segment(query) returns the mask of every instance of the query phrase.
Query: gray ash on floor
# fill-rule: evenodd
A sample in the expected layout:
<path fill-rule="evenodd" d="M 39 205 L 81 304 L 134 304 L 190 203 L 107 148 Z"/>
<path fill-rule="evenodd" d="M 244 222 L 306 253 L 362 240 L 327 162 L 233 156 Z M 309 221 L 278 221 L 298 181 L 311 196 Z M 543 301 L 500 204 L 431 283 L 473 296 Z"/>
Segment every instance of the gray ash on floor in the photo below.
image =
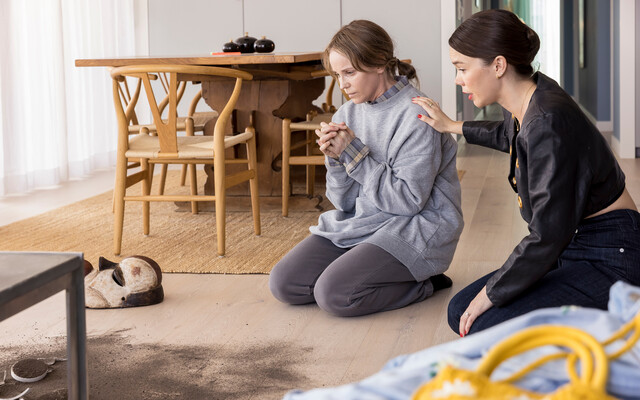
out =
<path fill-rule="evenodd" d="M 291 344 L 273 343 L 259 345 L 251 344 L 232 350 L 221 347 L 188 346 L 151 344 L 129 344 L 125 335 L 119 333 L 87 338 L 87 352 L 90 398 L 97 400 L 126 399 L 244 399 L 257 398 L 262 399 L 281 398 L 288 390 L 308 385 L 308 379 L 297 371 L 297 365 L 304 362 L 304 356 L 310 352 L 310 348 L 292 348 Z M 10 368 L 17 361 L 28 358 L 49 359 L 66 357 L 66 338 L 43 339 L 43 343 L 12 347 L 0 347 L 0 379 L 5 369 L 7 373 L 5 385 L 0 385 L 0 398 L 15 396 L 30 387 L 29 393 L 24 396 L 24 400 L 55 400 L 67 398 L 66 381 L 67 361 L 59 361 L 51 366 L 52 371 L 41 381 L 30 383 L 16 382 L 10 375 Z"/>

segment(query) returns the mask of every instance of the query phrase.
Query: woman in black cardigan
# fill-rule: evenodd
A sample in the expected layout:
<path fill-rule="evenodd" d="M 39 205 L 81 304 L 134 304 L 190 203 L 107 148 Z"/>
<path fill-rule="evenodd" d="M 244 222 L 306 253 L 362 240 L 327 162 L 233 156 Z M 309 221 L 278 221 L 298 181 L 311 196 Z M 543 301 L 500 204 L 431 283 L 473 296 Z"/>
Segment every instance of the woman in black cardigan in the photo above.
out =
<path fill-rule="evenodd" d="M 463 289 L 450 301 L 448 317 L 451 328 L 462 336 L 478 331 L 539 308 L 573 305 L 606 309 L 611 285 L 619 279 L 640 286 L 640 215 L 633 200 L 625 188 L 625 177 L 608 145 L 600 133 L 569 95 L 553 80 L 541 73 L 534 73 L 531 65 L 540 45 L 538 35 L 514 14 L 505 10 L 487 10 L 473 15 L 459 26 L 449 40 L 451 61 L 457 69 L 456 82 L 478 108 L 497 102 L 503 107 L 504 121 L 451 121 L 433 100 L 421 97 L 413 99 L 428 113 L 418 117 L 439 131 L 463 134 L 468 142 L 510 153 L 511 160 L 508 180 L 515 193 L 522 217 L 528 224 L 529 234 L 522 239 L 502 266 Z"/>

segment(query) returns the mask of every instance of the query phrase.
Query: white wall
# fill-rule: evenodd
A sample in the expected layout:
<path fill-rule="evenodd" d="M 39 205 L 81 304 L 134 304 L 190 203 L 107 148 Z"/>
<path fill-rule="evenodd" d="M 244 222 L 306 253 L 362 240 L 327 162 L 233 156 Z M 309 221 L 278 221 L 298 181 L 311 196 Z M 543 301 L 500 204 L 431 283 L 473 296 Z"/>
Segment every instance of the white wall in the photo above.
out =
<path fill-rule="evenodd" d="M 245 31 L 251 36 L 259 38 L 264 35 L 276 43 L 276 52 L 309 51 L 322 51 L 333 35 L 341 26 L 355 19 L 369 19 L 381 25 L 395 40 L 397 58 L 411 58 L 418 73 L 422 90 L 437 101 L 441 101 L 442 96 L 441 67 L 441 3 L 453 0 L 396 0 L 392 3 L 381 0 L 254 0 L 148 0 L 149 54 L 159 56 L 172 56 L 208 54 L 212 51 L 220 51 L 224 43 L 243 35 Z M 340 104 L 336 95 L 335 103 Z"/>
<path fill-rule="evenodd" d="M 640 159 L 640 51 L 636 50 L 640 43 L 640 22 L 640 7 L 636 5 L 635 9 L 636 15 L 635 22 L 636 20 L 635 31 L 635 44 L 636 48 L 635 55 L 636 56 L 635 63 L 635 114 L 636 117 L 635 122 L 635 144 L 636 150 L 635 157 Z"/>
<path fill-rule="evenodd" d="M 618 62 L 613 73 L 618 75 L 619 88 L 615 91 L 618 97 L 614 103 L 618 106 L 616 122 L 614 126 L 614 134 L 612 138 L 612 147 L 618 156 L 622 158 L 636 158 L 636 133 L 639 128 L 636 124 L 636 90 L 637 86 L 636 77 L 636 56 L 637 48 L 635 31 L 636 27 L 636 8 L 638 4 L 633 0 L 619 0 L 619 21 L 614 21 L 618 26 L 619 32 L 619 59 L 615 60 L 614 65 Z"/>
<path fill-rule="evenodd" d="M 392 2 L 386 1 L 356 0 L 344 0 L 342 4 L 343 25 L 355 19 L 368 19 L 382 26 L 394 40 L 396 47 L 396 56 L 401 59 L 410 58 L 418 73 L 422 91 L 439 102 L 441 101 L 441 43 L 440 0 L 396 0 Z"/>
<path fill-rule="evenodd" d="M 147 0 L 135 0 L 134 5 L 134 19 L 136 43 L 135 46 L 136 54 L 149 54 L 149 46 L 148 11 Z"/>
<path fill-rule="evenodd" d="M 276 52 L 322 51 L 340 26 L 341 0 L 322 0 L 322 2 L 309 0 L 244 0 L 244 22 L 245 30 L 252 36 L 259 38 L 264 35 L 276 43 Z"/>
<path fill-rule="evenodd" d="M 241 35 L 243 19 L 242 10 L 243 0 L 183 0 L 179 1 L 171 0 L 148 0 L 149 46 L 149 54 L 155 56 L 180 56 L 208 54 L 212 51 L 221 51 L 222 44 L 230 38 L 235 38 Z"/>

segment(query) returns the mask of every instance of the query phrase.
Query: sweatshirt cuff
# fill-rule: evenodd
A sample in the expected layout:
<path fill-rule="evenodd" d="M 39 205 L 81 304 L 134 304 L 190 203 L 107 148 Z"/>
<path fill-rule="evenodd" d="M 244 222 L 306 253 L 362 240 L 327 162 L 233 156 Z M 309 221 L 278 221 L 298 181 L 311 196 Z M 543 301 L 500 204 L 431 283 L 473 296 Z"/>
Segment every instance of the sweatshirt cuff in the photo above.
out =
<path fill-rule="evenodd" d="M 368 146 L 364 145 L 358 138 L 354 138 L 351 142 L 340 155 L 339 160 L 345 167 L 347 174 L 354 170 L 363 159 L 369 154 L 369 150 Z"/>

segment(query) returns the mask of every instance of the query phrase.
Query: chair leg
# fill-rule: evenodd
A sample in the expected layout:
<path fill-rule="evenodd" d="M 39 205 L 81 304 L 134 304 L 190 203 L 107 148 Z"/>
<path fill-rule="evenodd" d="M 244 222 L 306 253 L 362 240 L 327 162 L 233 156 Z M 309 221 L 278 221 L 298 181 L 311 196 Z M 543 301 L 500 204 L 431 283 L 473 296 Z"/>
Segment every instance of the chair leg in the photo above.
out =
<path fill-rule="evenodd" d="M 186 165 L 182 165 L 181 168 L 180 186 L 185 186 L 186 183 L 187 167 Z"/>
<path fill-rule="evenodd" d="M 163 196 L 164 192 L 167 174 L 168 165 L 166 164 L 161 164 L 161 176 L 159 184 L 159 189 L 158 194 Z M 151 171 L 151 176 L 153 176 L 153 168 Z"/>
<path fill-rule="evenodd" d="M 186 129 L 186 136 L 194 136 L 194 122 L 193 118 L 189 117 L 185 119 Z M 187 169 L 187 165 L 182 164 L 181 169 L 180 186 L 185 186 L 186 180 Z M 192 196 L 193 194 L 193 188 L 195 185 L 195 166 L 191 163 L 188 168 L 190 173 L 192 174 L 191 176 Z M 192 202 L 192 213 L 198 213 L 197 202 Z M 192 104 L 193 108 L 196 106 Z"/>
<path fill-rule="evenodd" d="M 149 172 L 148 174 L 149 178 L 149 188 L 151 189 L 153 186 L 153 181 L 155 168 L 155 164 L 151 163 L 148 164 Z M 164 185 L 162 191 L 160 194 L 163 194 L 164 190 Z M 150 191 L 149 194 L 151 191 L 150 189 Z"/>
<path fill-rule="evenodd" d="M 191 195 L 197 195 L 198 193 L 197 185 L 196 166 L 195 164 L 189 164 L 188 167 L 190 178 L 190 186 L 191 192 L 190 190 Z M 191 201 L 192 214 L 197 214 L 199 210 L 198 209 L 198 201 Z M 188 166 L 183 165 L 183 169 Z"/>
<path fill-rule="evenodd" d="M 313 178 L 315 174 L 315 166 L 311 165 L 306 165 L 306 192 L 308 196 L 313 196 L 314 192 L 314 180 Z M 311 131 L 306 131 L 306 139 L 307 145 L 306 143 L 305 150 L 306 156 L 311 156 L 312 152 L 311 153 L 311 148 L 313 141 L 312 135 L 315 134 Z"/>
<path fill-rule="evenodd" d="M 315 165 L 310 165 L 309 173 L 307 178 L 309 183 L 309 189 L 308 194 L 313 197 L 315 194 L 315 179 L 316 169 Z"/>
<path fill-rule="evenodd" d="M 259 198 L 258 181 L 257 158 L 256 141 L 255 136 L 247 142 L 248 165 L 251 170 L 254 171 L 254 175 L 250 180 L 250 191 L 254 225 L 254 231 L 256 235 L 261 235 L 261 224 L 260 219 Z"/>
<path fill-rule="evenodd" d="M 117 175 L 114 184 L 114 191 L 112 197 L 112 213 L 115 213 L 116 203 L 116 193 L 115 189 L 118 183 L 117 182 Z"/>
<path fill-rule="evenodd" d="M 121 251 L 122 238 L 123 234 L 123 229 L 124 211 L 125 203 L 124 199 L 126 191 L 127 161 L 125 157 L 119 155 L 116 170 L 116 180 L 114 188 L 114 236 L 113 249 L 115 255 L 120 255 Z"/>
<path fill-rule="evenodd" d="M 142 171 L 146 172 L 145 176 L 142 182 L 142 195 L 146 196 L 150 195 L 152 170 L 149 166 L 149 163 L 147 159 L 141 159 L 141 167 Z M 143 231 L 144 235 L 149 235 L 150 227 L 149 215 L 150 207 L 150 201 L 143 201 Z"/>
<path fill-rule="evenodd" d="M 312 179 L 314 172 L 314 167 L 311 165 L 306 165 L 306 194 L 309 196 L 313 196 L 313 179 Z"/>
<path fill-rule="evenodd" d="M 226 205 L 225 170 L 224 155 L 220 157 L 214 156 L 214 184 L 216 229 L 217 239 L 217 248 L 218 256 L 223 257 L 225 253 L 226 225 Z M 223 147 L 217 154 L 223 153 L 224 149 Z"/>
<path fill-rule="evenodd" d="M 288 212 L 290 191 L 290 166 L 289 161 L 290 157 L 291 137 L 291 131 L 290 129 L 291 119 L 283 119 L 282 136 L 282 215 L 286 217 L 288 216 Z"/>
<path fill-rule="evenodd" d="M 115 206 L 116 202 L 115 191 L 115 186 L 117 183 L 117 179 L 116 177 L 114 184 L 114 192 L 112 198 L 112 213 L 115 213 Z M 127 162 L 127 166 L 125 170 L 126 171 L 128 171 L 129 168 L 133 168 L 128 164 L 128 160 Z M 139 160 L 137 163 L 139 164 Z"/>

